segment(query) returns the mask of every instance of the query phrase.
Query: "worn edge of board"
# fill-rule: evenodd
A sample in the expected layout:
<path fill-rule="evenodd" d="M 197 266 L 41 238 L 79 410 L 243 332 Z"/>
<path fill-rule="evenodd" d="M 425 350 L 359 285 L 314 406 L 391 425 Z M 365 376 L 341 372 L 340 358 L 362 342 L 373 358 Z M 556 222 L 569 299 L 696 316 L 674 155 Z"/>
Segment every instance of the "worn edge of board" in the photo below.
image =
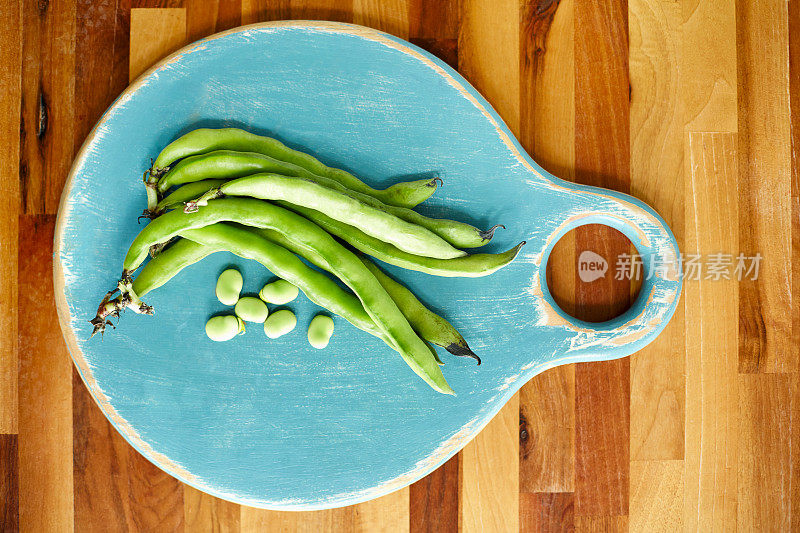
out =
<path fill-rule="evenodd" d="M 631 220 L 602 210 L 602 215 L 619 217 L 626 230 L 634 230 L 636 235 L 627 234 L 647 246 L 650 239 L 635 221 L 658 227 L 672 246 L 673 256 L 678 257 L 676 242 L 665 222 L 657 215 L 624 198 L 597 188 L 568 183 L 540 169 L 514 138 L 503 121 L 479 93 L 459 81 L 450 67 L 413 44 L 374 29 L 358 25 L 324 21 L 276 21 L 247 25 L 218 33 L 186 46 L 163 59 L 144 72 L 116 98 L 89 133 L 74 160 L 61 196 L 54 236 L 54 284 L 57 314 L 64 338 L 78 372 L 98 406 L 117 431 L 139 452 L 158 467 L 183 482 L 209 494 L 241 504 L 268 509 L 304 511 L 346 506 L 374 499 L 405 487 L 425 476 L 452 457 L 480 432 L 522 385 L 539 373 L 563 364 L 625 357 L 635 350 L 604 357 L 576 354 L 555 359 L 539 364 L 531 363 L 521 367 L 519 373 L 508 378 L 489 402 L 495 404 L 487 412 L 471 420 L 437 447 L 429 456 L 418 461 L 410 471 L 372 487 L 355 492 L 338 494 L 323 501 L 309 502 L 289 499 L 274 501 L 253 498 L 223 491 L 209 484 L 151 446 L 126 419 L 120 416 L 94 378 L 92 371 L 77 343 L 66 298 L 65 268 L 61 261 L 64 231 L 74 200 L 70 199 L 73 181 L 89 154 L 89 148 L 117 107 L 131 97 L 154 74 L 191 53 L 204 50 L 206 43 L 231 34 L 292 28 L 330 33 L 342 33 L 373 41 L 411 56 L 441 76 L 488 119 L 513 157 L 527 170 L 537 176 L 546 187 L 572 194 L 593 196 L 611 202 L 627 213 Z M 649 343 L 666 324 L 674 312 L 682 287 L 682 276 L 678 270 L 667 275 L 676 285 L 675 290 L 661 298 L 661 322 L 652 321 L 631 337 L 624 332 L 631 325 L 639 322 L 647 306 L 654 301 L 655 286 L 646 297 L 644 289 L 629 312 L 622 315 L 623 323 L 605 331 L 617 340 L 617 347 Z M 542 279 L 542 268 L 527 291 L 536 298 L 535 304 L 545 321 L 538 324 L 565 328 L 574 331 L 577 339 L 603 331 L 602 325 L 583 323 L 567 315 L 556 306 Z M 589 219 L 599 213 L 584 211 L 568 218 L 552 233 L 533 263 L 540 267 L 546 261 L 555 242 L 569 230 L 595 221 Z M 641 311 L 637 314 L 631 313 L 638 301 Z"/>

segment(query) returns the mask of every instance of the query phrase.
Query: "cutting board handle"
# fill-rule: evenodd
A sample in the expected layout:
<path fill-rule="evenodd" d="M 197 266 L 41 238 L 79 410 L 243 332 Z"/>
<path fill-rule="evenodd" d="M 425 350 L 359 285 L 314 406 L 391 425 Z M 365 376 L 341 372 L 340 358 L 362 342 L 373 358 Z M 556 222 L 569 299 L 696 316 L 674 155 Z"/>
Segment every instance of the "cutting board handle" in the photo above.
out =
<path fill-rule="evenodd" d="M 563 219 L 549 238 L 542 256 L 539 284 L 543 301 L 543 321 L 562 331 L 567 360 L 610 359 L 630 355 L 654 339 L 666 325 L 676 308 L 682 284 L 682 267 L 680 263 L 680 254 L 676 240 L 666 223 L 654 210 L 638 199 L 614 191 L 562 182 L 565 188 L 571 189 L 573 206 L 565 212 Z M 576 319 L 561 310 L 547 288 L 545 266 L 555 243 L 570 230 L 588 224 L 603 224 L 621 231 L 635 246 L 639 255 L 632 254 L 630 258 L 622 258 L 622 264 L 606 264 L 605 276 L 621 274 L 617 267 L 623 267 L 622 274 L 630 273 L 640 265 L 643 282 L 637 299 L 625 313 L 606 322 L 592 323 Z M 590 252 L 584 252 L 587 256 L 578 264 L 588 272 L 599 267 L 591 264 L 593 258 L 601 261 Z"/>

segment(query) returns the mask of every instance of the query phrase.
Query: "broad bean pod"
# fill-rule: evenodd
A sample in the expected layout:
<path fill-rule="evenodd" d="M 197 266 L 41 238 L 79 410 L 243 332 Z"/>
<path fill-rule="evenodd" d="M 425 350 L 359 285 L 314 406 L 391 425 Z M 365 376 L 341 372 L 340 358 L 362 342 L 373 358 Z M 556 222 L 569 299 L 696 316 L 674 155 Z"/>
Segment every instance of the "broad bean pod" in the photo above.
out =
<path fill-rule="evenodd" d="M 150 172 L 151 177 L 158 178 L 166 172 L 167 168 L 180 159 L 194 155 L 202 154 L 218 150 L 230 150 L 244 152 L 256 152 L 302 167 L 315 174 L 333 179 L 352 190 L 371 195 L 388 204 L 409 207 L 417 205 L 432 193 L 408 182 L 400 183 L 381 190 L 372 188 L 350 173 L 343 170 L 330 167 L 308 154 L 290 148 L 276 139 L 270 137 L 257 135 L 237 128 L 222 128 L 218 129 L 200 128 L 189 132 L 175 140 L 164 148 L 153 163 Z"/>
<path fill-rule="evenodd" d="M 391 278 L 376 266 L 371 260 L 362 256 L 361 260 L 370 270 L 389 294 L 417 333 L 425 340 L 442 347 L 454 355 L 472 357 L 480 363 L 480 358 L 472 352 L 462 335 L 446 320 L 425 307 L 408 288 Z M 301 249 L 281 233 L 270 229 L 253 229 L 253 231 L 301 256 L 317 267 L 330 272 L 332 268 L 323 257 L 311 251 Z"/>
<path fill-rule="evenodd" d="M 456 248 L 472 248 L 484 245 L 490 241 L 496 229 L 505 226 L 497 225 L 487 230 L 481 230 L 469 224 L 452 220 L 431 218 L 408 208 L 389 205 L 370 195 L 349 189 L 337 181 L 327 177 L 317 175 L 303 168 L 256 153 L 245 153 L 222 150 L 185 158 L 180 161 L 158 181 L 158 189 L 163 192 L 174 186 L 200 182 L 211 179 L 228 180 L 264 173 L 273 173 L 306 179 L 348 195 L 357 200 L 411 223 L 424 227 L 442 238 Z M 417 181 L 408 184 L 417 184 L 433 191 L 440 179 Z"/>
<path fill-rule="evenodd" d="M 309 180 L 268 173 L 248 176 L 226 182 L 217 189 L 213 189 L 196 200 L 186 204 L 186 210 L 191 211 L 205 205 L 217 198 L 224 196 L 248 197 L 274 201 L 280 201 L 314 210 L 359 229 L 369 235 L 393 245 L 399 249 L 417 255 L 442 259 L 450 259 L 467 255 L 464 251 L 455 248 L 439 236 L 424 227 L 408 222 L 382 210 L 366 204 L 344 193 L 331 189 Z"/>
<path fill-rule="evenodd" d="M 185 233 L 220 222 L 235 222 L 255 227 L 270 228 L 281 232 L 302 247 L 314 250 L 325 258 L 334 268 L 334 274 L 354 292 L 373 321 L 394 343 L 407 364 L 434 389 L 440 392 L 452 394 L 452 389 L 448 385 L 424 341 L 416 334 L 401 311 L 375 277 L 355 255 L 335 240 L 332 236 L 310 221 L 281 207 L 256 199 L 218 199 L 194 213 L 187 213 L 177 210 L 166 213 L 148 224 L 135 239 L 125 259 L 123 269 L 123 279 L 127 279 L 134 270 L 145 260 L 149 246 L 166 241 L 179 234 L 191 238 Z M 300 281 L 273 270 L 275 274 L 295 284 Z M 248 247 L 237 250 L 246 253 Z"/>

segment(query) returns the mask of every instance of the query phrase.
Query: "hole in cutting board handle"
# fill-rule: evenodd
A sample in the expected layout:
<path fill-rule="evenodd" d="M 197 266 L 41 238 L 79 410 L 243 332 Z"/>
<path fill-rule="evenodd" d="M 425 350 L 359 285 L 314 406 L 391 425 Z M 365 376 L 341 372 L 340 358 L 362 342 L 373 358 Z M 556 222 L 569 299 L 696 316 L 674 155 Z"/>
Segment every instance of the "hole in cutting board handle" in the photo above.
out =
<path fill-rule="evenodd" d="M 560 238 L 550 254 L 546 267 L 547 287 L 555 301 L 564 313 L 583 321 L 597 323 L 608 321 L 625 313 L 633 304 L 638 296 L 645 273 L 636 249 L 630 240 L 618 230 L 602 224 L 589 224 L 572 229 Z"/>

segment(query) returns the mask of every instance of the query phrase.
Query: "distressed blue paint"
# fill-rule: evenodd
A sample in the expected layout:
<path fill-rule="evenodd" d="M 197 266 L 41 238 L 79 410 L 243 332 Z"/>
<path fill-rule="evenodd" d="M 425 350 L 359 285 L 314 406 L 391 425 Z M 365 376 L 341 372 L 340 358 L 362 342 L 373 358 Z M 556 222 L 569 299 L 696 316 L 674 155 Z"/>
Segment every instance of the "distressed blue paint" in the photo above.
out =
<path fill-rule="evenodd" d="M 57 286 L 63 273 L 62 324 L 74 358 L 96 398 L 113 406 L 112 420 L 133 445 L 161 467 L 202 490 L 246 504 L 283 509 L 309 509 L 346 505 L 375 497 L 415 481 L 449 458 L 479 431 L 517 389 L 538 372 L 560 363 L 618 358 L 640 349 L 660 332 L 674 311 L 681 280 L 647 280 L 633 309 L 609 324 L 580 324 L 547 309 L 554 304 L 546 289 L 540 296 L 546 259 L 557 237 L 579 224 L 605 222 L 623 231 L 643 252 L 677 252 L 676 242 L 660 218 L 638 200 L 617 193 L 568 184 L 548 175 L 527 157 L 499 118 L 475 90 L 444 64 L 404 41 L 355 26 L 302 24 L 248 27 L 200 43 L 147 75 L 110 108 L 78 157 L 63 202 L 56 241 Z M 488 278 L 451 279 L 388 268 L 460 329 L 484 362 L 482 366 L 443 354 L 445 374 L 458 396 L 439 396 L 412 373 L 400 358 L 379 341 L 337 319 L 335 335 L 326 351 L 313 350 L 305 339 L 305 327 L 317 309 L 303 297 L 289 305 L 300 317 L 296 331 L 278 340 L 268 340 L 257 325 L 230 343 L 214 344 L 202 334 L 206 317 L 225 308 L 213 296 L 214 281 L 221 270 L 232 264 L 243 270 L 246 292 L 255 293 L 271 275 L 258 265 L 221 252 L 191 267 L 145 299 L 156 308 L 155 318 L 125 314 L 118 329 L 88 341 L 90 319 L 102 294 L 116 282 L 126 249 L 140 228 L 134 221 L 146 204 L 140 175 L 160 148 L 180 134 L 196 127 L 233 125 L 268 134 L 313 153 L 328 164 L 349 169 L 378 187 L 404 176 L 437 172 L 446 183 L 421 211 L 468 221 L 480 226 L 507 224 L 487 249 L 495 252 L 527 239 L 523 254 L 513 264 Z M 453 77 L 453 85 L 431 64 Z M 484 113 L 465 97 L 474 97 Z M 501 132 L 512 137 L 504 145 Z"/>

